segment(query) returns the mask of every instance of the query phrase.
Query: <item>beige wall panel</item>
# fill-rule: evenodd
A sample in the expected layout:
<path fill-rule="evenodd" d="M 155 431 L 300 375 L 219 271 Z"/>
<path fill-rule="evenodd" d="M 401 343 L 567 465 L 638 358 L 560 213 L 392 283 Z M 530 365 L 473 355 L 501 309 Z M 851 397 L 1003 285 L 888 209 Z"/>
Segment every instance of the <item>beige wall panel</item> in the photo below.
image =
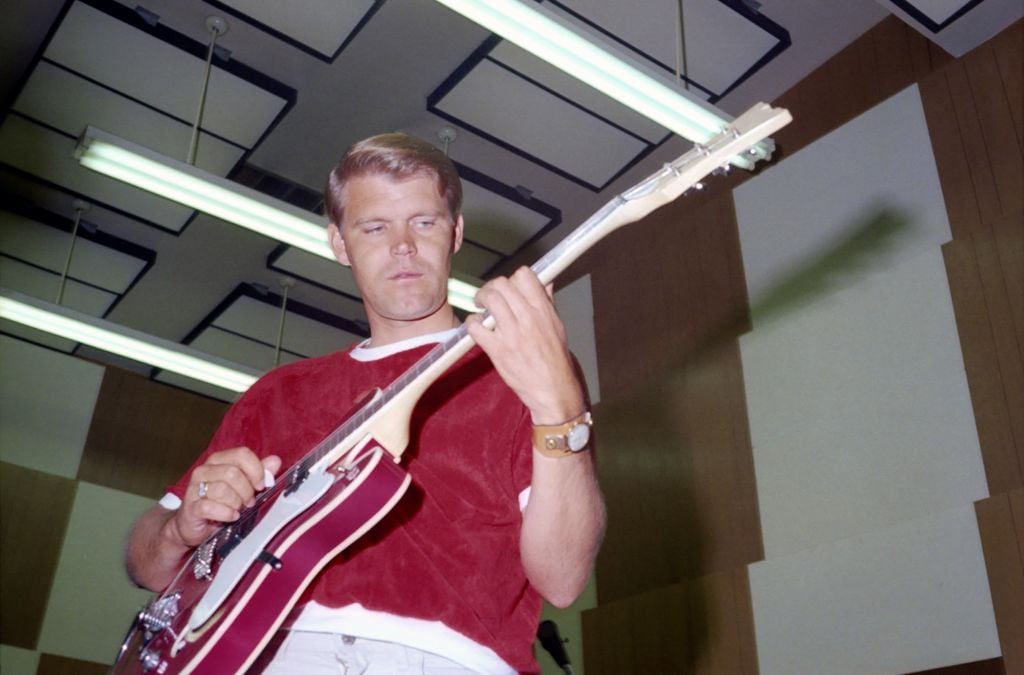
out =
<path fill-rule="evenodd" d="M 123 567 L 123 554 L 125 538 L 134 519 L 153 504 L 150 499 L 83 482 L 79 482 L 38 644 L 40 652 L 98 663 L 111 663 L 136 612 L 152 596 L 149 592 L 135 587 L 128 579 Z"/>
<path fill-rule="evenodd" d="M 36 675 L 104 675 L 110 670 L 108 665 L 64 657 L 51 654 L 41 654 Z"/>
<path fill-rule="evenodd" d="M 4 675 L 36 675 L 40 654 L 37 652 L 6 645 L 0 645 L 0 673 L 4 673 Z"/>
<path fill-rule="evenodd" d="M 104 371 L 102 366 L 0 334 L 0 367 L 4 375 L 0 378 L 0 460 L 56 475 L 73 479 L 77 474 Z"/>
<path fill-rule="evenodd" d="M 6 463 L 0 463 L 0 573 L 0 632 L 4 644 L 31 650 L 36 648 L 62 545 L 75 493 L 75 483 L 71 480 Z"/>
<path fill-rule="evenodd" d="M 554 296 L 557 309 L 564 324 L 569 345 L 582 369 L 587 382 L 589 396 L 591 404 L 595 405 L 600 402 L 600 384 L 594 328 L 594 311 L 590 275 L 585 275 L 565 286 L 561 286 Z"/>
<path fill-rule="evenodd" d="M 887 217 L 902 225 L 864 251 L 850 250 L 847 260 L 840 260 L 816 283 L 841 287 L 890 266 L 918 252 L 937 247 L 950 239 L 950 228 L 917 86 L 911 86 L 734 190 L 745 276 L 757 326 L 757 307 L 773 287 L 798 270 L 833 253 L 840 244 L 865 232 L 878 220 Z"/>
<path fill-rule="evenodd" d="M 997 657 L 1001 654 L 974 507 L 970 504 L 859 536 L 838 540 L 786 557 L 768 560 L 750 566 L 750 574 L 760 670 L 764 675 L 826 672 L 832 675 L 875 673 L 902 673 Z"/>
<path fill-rule="evenodd" d="M 959 506 L 987 496 L 987 488 L 942 259 L 938 250 L 916 257 L 769 326 L 758 328 L 741 340 L 765 554 L 768 559 Z"/>
<path fill-rule="evenodd" d="M 961 664 L 936 668 L 909 674 L 907 675 L 1006 675 L 1007 671 L 1002 658 L 993 658 Z"/>
<path fill-rule="evenodd" d="M 79 479 L 132 493 L 158 499 L 164 494 L 166 486 L 174 482 L 192 463 L 205 448 L 228 406 L 221 402 L 203 398 L 113 367 L 107 369 L 97 402 L 93 423 L 86 442 Z"/>

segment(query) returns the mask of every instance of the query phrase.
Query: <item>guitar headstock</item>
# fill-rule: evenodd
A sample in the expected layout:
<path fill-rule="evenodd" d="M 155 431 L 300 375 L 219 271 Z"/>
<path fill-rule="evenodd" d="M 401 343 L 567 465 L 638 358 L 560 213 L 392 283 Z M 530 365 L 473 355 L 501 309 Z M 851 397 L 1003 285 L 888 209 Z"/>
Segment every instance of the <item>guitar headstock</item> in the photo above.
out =
<path fill-rule="evenodd" d="M 792 120 L 788 111 L 760 103 L 736 119 L 725 129 L 702 145 L 698 145 L 676 160 L 665 165 L 658 171 L 632 188 L 615 197 L 531 267 L 543 283 L 550 282 L 584 251 L 615 229 L 639 220 L 655 209 L 675 199 L 687 190 L 698 184 L 705 176 L 730 163 L 745 164 L 768 157 L 773 144 L 760 142 Z M 749 154 L 743 161 L 734 160 L 745 153 Z"/>
<path fill-rule="evenodd" d="M 703 178 L 719 169 L 728 167 L 731 161 L 738 156 L 747 155 L 747 159 L 754 162 L 768 159 L 774 147 L 774 142 L 760 143 L 792 120 L 788 110 L 759 103 L 737 118 L 724 130 L 703 144 L 697 144 L 688 152 L 672 162 L 668 163 L 641 183 L 621 194 L 621 198 L 626 201 L 649 200 L 653 202 L 651 209 L 673 200 L 686 191 L 698 185 Z"/>

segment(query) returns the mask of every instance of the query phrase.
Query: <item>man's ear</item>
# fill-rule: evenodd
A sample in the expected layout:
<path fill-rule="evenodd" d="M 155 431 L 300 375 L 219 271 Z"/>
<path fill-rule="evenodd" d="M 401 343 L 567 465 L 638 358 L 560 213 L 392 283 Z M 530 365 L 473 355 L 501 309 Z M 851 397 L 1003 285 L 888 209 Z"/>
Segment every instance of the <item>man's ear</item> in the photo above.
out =
<path fill-rule="evenodd" d="M 344 240 L 338 225 L 331 222 L 328 226 L 328 238 L 329 244 L 337 260 L 344 266 L 351 266 Z"/>
<path fill-rule="evenodd" d="M 464 224 L 462 215 L 460 214 L 456 219 L 453 230 L 453 247 L 452 252 L 453 254 L 459 251 L 463 242 L 463 228 Z"/>

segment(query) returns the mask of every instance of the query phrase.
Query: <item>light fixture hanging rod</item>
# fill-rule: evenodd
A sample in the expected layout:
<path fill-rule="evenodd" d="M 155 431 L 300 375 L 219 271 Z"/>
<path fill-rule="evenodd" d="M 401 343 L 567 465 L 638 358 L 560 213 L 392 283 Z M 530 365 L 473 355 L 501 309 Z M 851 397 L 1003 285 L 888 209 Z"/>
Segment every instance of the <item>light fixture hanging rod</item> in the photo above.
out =
<path fill-rule="evenodd" d="M 277 339 L 275 344 L 274 367 L 280 365 L 280 358 L 282 349 L 287 310 L 287 306 L 289 289 L 295 285 L 295 280 L 287 276 L 280 279 L 279 283 L 282 288 L 282 298 L 279 321 Z"/>
<path fill-rule="evenodd" d="M 211 35 L 207 53 L 203 80 L 187 158 L 187 163 L 191 165 L 195 164 L 198 147 L 200 130 L 204 113 L 212 67 L 212 61 L 215 50 L 217 37 L 227 32 L 229 26 L 221 17 L 211 16 L 206 19 L 206 26 Z"/>
<path fill-rule="evenodd" d="M 88 205 L 84 202 L 76 199 L 73 203 L 73 207 L 75 212 L 75 218 L 71 234 L 71 238 L 62 272 L 60 278 L 58 291 L 56 299 L 56 304 L 62 304 L 64 293 L 75 246 L 82 215 L 88 209 Z"/>

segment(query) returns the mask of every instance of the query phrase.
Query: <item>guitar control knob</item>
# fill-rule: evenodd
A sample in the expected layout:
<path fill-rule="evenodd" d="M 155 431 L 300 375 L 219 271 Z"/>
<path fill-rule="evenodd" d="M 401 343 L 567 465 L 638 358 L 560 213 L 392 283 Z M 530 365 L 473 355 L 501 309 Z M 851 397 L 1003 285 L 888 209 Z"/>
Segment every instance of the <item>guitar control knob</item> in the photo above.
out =
<path fill-rule="evenodd" d="M 148 672 L 157 668 L 161 662 L 160 654 L 156 650 L 144 649 L 140 653 L 140 664 L 143 671 Z"/>

